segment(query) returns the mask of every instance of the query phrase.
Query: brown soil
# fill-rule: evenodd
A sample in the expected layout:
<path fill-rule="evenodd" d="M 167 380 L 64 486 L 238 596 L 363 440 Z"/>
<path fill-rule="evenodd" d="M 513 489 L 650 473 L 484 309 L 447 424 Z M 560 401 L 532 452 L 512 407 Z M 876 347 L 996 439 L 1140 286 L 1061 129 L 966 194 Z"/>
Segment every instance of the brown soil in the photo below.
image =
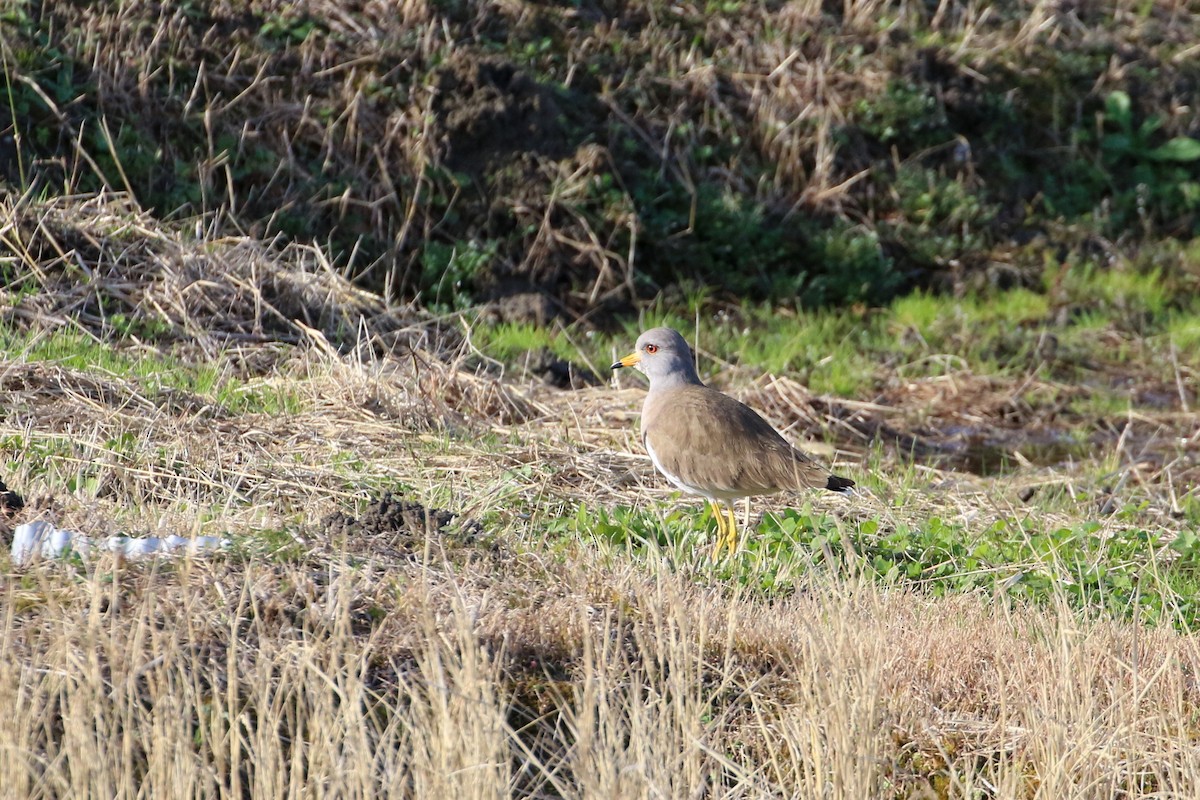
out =
<path fill-rule="evenodd" d="M 324 518 L 320 523 L 319 532 L 331 541 L 370 542 L 372 551 L 407 555 L 422 552 L 429 540 L 462 545 L 477 542 L 483 534 L 482 526 L 475 520 L 462 520 L 458 514 L 447 510 L 427 508 L 419 503 L 402 499 L 390 491 L 369 505 L 358 518 L 339 511 Z"/>
<path fill-rule="evenodd" d="M 432 109 L 436 115 L 437 139 L 442 143 L 444 164 L 457 171 L 466 172 L 477 178 L 488 172 L 506 167 L 518 156 L 538 155 L 553 159 L 564 158 L 574 150 L 558 99 L 553 91 L 533 80 L 509 61 L 493 56 L 477 56 L 469 51 L 462 51 L 437 71 Z"/>
<path fill-rule="evenodd" d="M 600 303 L 600 314 L 614 298 L 624 304 L 634 299 L 631 286 L 613 266 L 609 243 L 598 242 L 588 220 L 555 197 L 566 179 L 584 185 L 594 176 L 610 179 L 612 166 L 590 142 L 602 137 L 608 116 L 592 97 L 540 83 L 511 62 L 499 56 L 462 49 L 436 72 L 431 135 L 441 164 L 469 182 L 457 185 L 452 207 L 457 218 L 479 220 L 474 235 L 489 241 L 524 239 L 517 258 L 495 257 L 468 276 L 477 301 L 483 301 L 490 315 L 504 321 L 544 324 Z M 571 294 L 586 286 L 591 288 L 587 304 Z"/>
<path fill-rule="evenodd" d="M 536 351 L 530 351 L 526 356 L 527 369 L 531 373 L 540 377 L 548 385 L 561 389 L 578 389 L 603 385 L 603 381 L 587 368 L 557 356 L 546 347 Z"/>

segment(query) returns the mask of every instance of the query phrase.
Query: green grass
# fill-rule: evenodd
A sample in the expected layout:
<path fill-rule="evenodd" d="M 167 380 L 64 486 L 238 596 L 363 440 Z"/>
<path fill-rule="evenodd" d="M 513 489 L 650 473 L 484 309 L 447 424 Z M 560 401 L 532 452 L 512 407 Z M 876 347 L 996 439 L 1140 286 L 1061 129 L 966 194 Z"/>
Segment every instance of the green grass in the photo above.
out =
<path fill-rule="evenodd" d="M 1190 355 L 1192 363 L 1194 363 L 1200 350 L 1200 315 L 1184 313 L 1172 313 L 1167 323 L 1166 334 L 1169 344 L 1177 348 L 1182 356 Z"/>
<path fill-rule="evenodd" d="M 657 325 L 672 325 L 694 343 L 699 316 L 699 349 L 750 371 L 794 376 L 816 393 L 859 398 L 870 395 L 892 369 L 907 379 L 939 376 L 953 369 L 1000 376 L 1024 376 L 1053 359 L 1054 375 L 1085 378 L 1099 365 L 1132 368 L 1161 380 L 1175 380 L 1169 352 L 1174 341 L 1177 360 L 1196 366 L 1200 343 L 1200 301 L 1177 293 L 1175 285 L 1159 273 L 1112 270 L 1079 270 L 1066 274 L 1061 286 L 1070 309 L 1061 314 L 1049 294 L 1021 288 L 956 297 L 917 292 L 896 300 L 881 309 L 864 313 L 835 309 L 793 310 L 765 305 L 747 305 L 729 314 L 705 292 L 694 292 L 676 312 L 666 311 L 661 303 L 651 307 L 638 323 L 628 322 L 619 333 L 570 339 L 530 324 L 475 325 L 471 339 L 485 355 L 515 364 L 529 351 L 547 346 L 561 357 L 601 364 L 630 350 L 640 330 Z M 1082 404 L 1111 410 L 1129 402 L 1126 394 L 1114 394 L 1099 381 Z M 718 367 L 702 355 L 700 365 L 702 375 Z M 1047 351 L 1049 336 L 1057 346 Z M 1111 331 L 1119 341 L 1101 335 Z"/>
<path fill-rule="evenodd" d="M 1128 395 L 1110 392 L 1096 391 L 1072 398 L 1066 403 L 1065 408 L 1078 418 L 1117 418 L 1127 415 L 1133 408 L 1134 404 Z"/>
<path fill-rule="evenodd" d="M 278 564 L 303 563 L 308 556 L 310 547 L 305 544 L 305 529 L 298 523 L 283 527 L 261 527 L 255 530 L 253 536 L 239 537 L 233 541 L 231 556 L 246 561 L 256 558 Z"/>
<path fill-rule="evenodd" d="M 1158 318 L 1169 308 L 1176 293 L 1175 289 L 1166 283 L 1161 273 L 1157 270 L 1144 273 L 1126 269 L 1103 269 L 1093 266 L 1087 268 L 1069 270 L 1062 284 L 1068 295 L 1078 302 L 1098 303 L 1100 307 L 1115 311 L 1139 311 Z M 1195 298 L 1178 298 L 1187 306 L 1195 307 Z"/>
<path fill-rule="evenodd" d="M 51 363 L 73 370 L 93 373 L 113 379 L 134 382 L 142 392 L 156 393 L 171 390 L 189 393 L 216 404 L 230 413 L 295 414 L 305 409 L 310 403 L 292 385 L 261 379 L 245 380 L 233 375 L 228 363 L 220 358 L 210 361 L 185 360 L 146 346 L 119 346 L 83 333 L 59 328 L 52 331 L 30 332 L 0 324 L 0 350 L 10 358 L 30 363 Z"/>
<path fill-rule="evenodd" d="M 471 330 L 471 340 L 475 347 L 490 357 L 509 363 L 517 363 L 531 352 L 546 349 L 563 358 L 577 357 L 578 353 L 566 338 L 550 329 L 526 323 L 502 323 L 491 325 L 477 323 Z"/>
<path fill-rule="evenodd" d="M 1044 524 L 1039 515 L 1003 518 L 981 527 L 934 517 L 890 526 L 872 518 L 858 523 L 839 521 L 808 506 L 767 516 L 755 530 L 744 531 L 738 556 L 712 564 L 709 557 L 716 525 L 709 510 L 675 508 L 660 512 L 627 508 L 595 509 L 581 504 L 574 515 L 550 522 L 543 532 L 551 538 L 569 536 L 609 553 L 612 558 L 627 557 L 697 570 L 697 580 L 739 586 L 766 596 L 791 593 L 809 584 L 815 572 L 849 577 L 863 574 L 884 585 L 902 584 L 935 596 L 977 592 L 1009 601 L 1051 605 L 1064 598 L 1078 614 L 1174 624 L 1191 631 L 1200 625 L 1200 540 L 1194 532 L 1174 538 L 1142 527 L 1113 528 L 1096 521 L 1081 521 L 1065 526 Z"/>

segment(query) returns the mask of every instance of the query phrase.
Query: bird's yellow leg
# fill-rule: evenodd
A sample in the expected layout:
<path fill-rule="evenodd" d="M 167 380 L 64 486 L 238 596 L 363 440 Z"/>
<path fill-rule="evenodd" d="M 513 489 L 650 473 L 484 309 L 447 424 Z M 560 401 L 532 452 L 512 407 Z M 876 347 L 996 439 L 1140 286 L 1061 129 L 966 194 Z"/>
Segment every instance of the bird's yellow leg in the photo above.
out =
<path fill-rule="evenodd" d="M 712 556 L 713 561 L 716 562 L 725 544 L 725 516 L 723 510 L 716 501 L 709 500 L 717 525 L 717 537 Z"/>
<path fill-rule="evenodd" d="M 729 551 L 731 556 L 736 555 L 738 544 L 738 528 L 734 510 L 732 503 L 728 503 L 726 506 L 728 517 L 728 532 L 727 539 Z"/>

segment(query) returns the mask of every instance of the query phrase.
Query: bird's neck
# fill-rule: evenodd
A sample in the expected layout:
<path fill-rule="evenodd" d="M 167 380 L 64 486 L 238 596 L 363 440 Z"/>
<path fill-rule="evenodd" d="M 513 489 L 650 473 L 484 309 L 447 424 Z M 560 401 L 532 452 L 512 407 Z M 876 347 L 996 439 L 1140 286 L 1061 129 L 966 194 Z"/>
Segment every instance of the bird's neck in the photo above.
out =
<path fill-rule="evenodd" d="M 684 371 L 677 371 L 669 374 L 660 376 L 651 382 L 650 390 L 665 390 L 674 389 L 686 386 L 705 386 L 694 371 L 682 372 Z"/>

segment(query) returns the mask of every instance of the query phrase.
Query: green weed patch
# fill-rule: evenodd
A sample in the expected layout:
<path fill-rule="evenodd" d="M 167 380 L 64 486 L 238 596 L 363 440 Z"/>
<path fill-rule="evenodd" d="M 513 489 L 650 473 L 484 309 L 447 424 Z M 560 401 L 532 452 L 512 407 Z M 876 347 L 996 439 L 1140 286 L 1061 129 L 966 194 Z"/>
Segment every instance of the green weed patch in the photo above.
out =
<path fill-rule="evenodd" d="M 548 534 L 574 534 L 639 558 L 706 566 L 704 580 L 728 581 L 768 595 L 793 592 L 809 584 L 813 574 L 830 573 L 847 577 L 864 573 L 883 585 L 905 585 L 936 596 L 981 592 L 997 601 L 1053 605 L 1061 602 L 1085 617 L 1116 618 L 1195 629 L 1200 617 L 1200 540 L 1194 532 L 1175 537 L 1144 529 L 1111 529 L 1094 522 L 1041 530 L 1030 520 L 1002 519 L 981 530 L 935 517 L 887 528 L 874 519 L 854 524 L 806 509 L 767 515 L 757 529 L 743 533 L 741 549 L 734 560 L 707 565 L 712 521 L 708 512 L 672 510 L 663 516 L 622 508 L 594 510 L 581 506 L 573 519 L 548 526 Z"/>

